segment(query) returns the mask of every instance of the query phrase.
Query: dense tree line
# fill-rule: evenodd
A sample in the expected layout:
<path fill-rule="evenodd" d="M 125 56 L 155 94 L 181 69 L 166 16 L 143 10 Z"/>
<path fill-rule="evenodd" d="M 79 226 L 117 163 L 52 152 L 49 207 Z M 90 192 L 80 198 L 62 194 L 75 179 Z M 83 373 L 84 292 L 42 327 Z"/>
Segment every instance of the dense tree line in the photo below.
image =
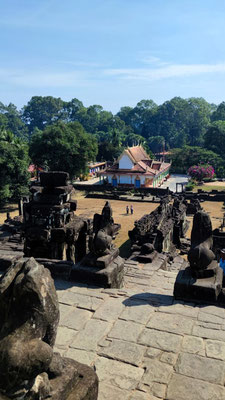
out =
<path fill-rule="evenodd" d="M 103 109 L 101 105 L 92 105 L 86 108 L 81 101 L 75 98 L 67 102 L 51 96 L 34 96 L 20 111 L 11 102 L 8 106 L 0 102 L 0 145 L 4 148 L 6 141 L 10 148 L 16 149 L 23 145 L 23 149 L 20 153 L 24 163 L 33 162 L 48 168 L 65 169 L 73 176 L 85 171 L 86 162 L 92 159 L 103 160 L 101 159 L 113 160 L 119 155 L 125 146 L 140 143 L 149 151 L 156 153 L 165 149 L 171 151 L 173 162 L 173 170 L 177 172 L 186 172 L 192 163 L 211 161 L 214 165 L 217 175 L 221 176 L 225 174 L 223 157 L 225 149 L 225 101 L 218 105 L 211 104 L 202 98 L 194 98 L 184 99 L 177 96 L 159 106 L 152 100 L 141 100 L 135 107 L 123 106 L 116 115 Z M 3 190 L 0 182 L 0 196 L 5 197 L 8 190 L 8 196 L 13 195 L 10 183 Z M 8 173 L 3 167 L 1 177 L 1 182 L 7 181 Z M 1 154 L 1 163 L 7 158 L 5 150 Z"/>

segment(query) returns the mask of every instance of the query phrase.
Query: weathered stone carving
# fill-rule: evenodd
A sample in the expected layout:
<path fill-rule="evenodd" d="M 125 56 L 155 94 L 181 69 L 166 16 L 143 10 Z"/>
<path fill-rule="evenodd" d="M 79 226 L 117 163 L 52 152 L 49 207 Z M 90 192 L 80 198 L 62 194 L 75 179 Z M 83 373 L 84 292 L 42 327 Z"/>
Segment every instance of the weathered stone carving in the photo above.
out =
<path fill-rule="evenodd" d="M 186 231 L 188 226 L 186 219 L 186 211 L 187 205 L 183 198 L 175 198 L 173 204 L 170 203 L 170 199 L 166 196 L 161 201 L 159 206 L 154 211 L 147 215 L 145 215 L 137 221 L 135 221 L 135 225 L 133 230 L 128 233 L 134 248 L 137 246 L 141 246 L 146 243 L 152 244 L 155 250 L 159 252 L 166 251 L 173 251 L 175 248 L 180 246 L 180 238 L 184 237 Z"/>
<path fill-rule="evenodd" d="M 175 299 L 198 302 L 218 304 L 225 304 L 225 290 L 223 287 L 223 270 L 219 267 L 218 263 L 215 259 L 215 255 L 212 250 L 213 246 L 212 227 L 211 221 L 209 215 L 205 212 L 201 211 L 197 211 L 193 219 L 193 225 L 191 235 L 191 247 L 188 253 L 188 265 L 180 270 L 177 276 L 174 288 L 174 295 Z"/>
<path fill-rule="evenodd" d="M 205 277 L 204 271 L 210 266 L 211 262 L 215 259 L 215 255 L 212 250 L 213 244 L 212 230 L 212 226 L 210 218 L 207 213 L 202 211 L 198 211 L 194 216 L 192 229 L 191 236 L 191 249 L 189 250 L 188 257 L 193 275 L 197 276 L 204 275 Z"/>
<path fill-rule="evenodd" d="M 61 373 L 62 367 L 62 362 L 59 357 L 53 355 L 53 346 L 55 341 L 59 317 L 59 311 L 57 297 L 53 281 L 48 270 L 38 263 L 33 258 L 25 262 L 22 261 L 8 269 L 1 279 L 0 284 L 0 318 L 1 322 L 0 339 L 0 391 L 11 398 L 23 398 L 28 392 L 37 391 L 44 399 L 50 393 L 50 386 L 48 376 L 48 372 L 54 373 L 54 368 L 56 373 Z"/>
<path fill-rule="evenodd" d="M 124 260 L 119 255 L 119 249 L 112 244 L 112 240 L 120 228 L 120 224 L 115 224 L 112 215 L 112 209 L 109 202 L 107 200 L 101 214 L 94 214 L 93 231 L 93 236 L 90 235 L 89 244 L 89 248 L 90 252 L 82 259 L 80 263 L 77 263 L 72 271 L 72 276 L 79 281 L 90 282 L 108 287 L 122 287 L 123 283 L 124 267 Z"/>
<path fill-rule="evenodd" d="M 91 221 L 82 219 L 75 215 L 76 205 L 76 201 L 71 201 L 71 196 L 74 190 L 72 185 L 68 185 L 68 173 L 57 171 L 40 173 L 40 184 L 31 188 L 32 197 L 30 201 L 24 204 L 24 230 L 25 240 L 24 251 L 25 255 L 34 257 L 73 261 L 80 261 L 87 252 L 89 231 L 93 231 Z"/>
<path fill-rule="evenodd" d="M 94 236 L 91 251 L 93 250 L 94 253 L 99 256 L 110 254 L 110 250 L 112 249 L 112 239 L 115 233 L 115 226 L 114 221 L 112 215 L 112 209 L 109 201 L 106 201 L 105 205 L 102 210 L 102 215 L 96 213 L 94 216 L 93 228 Z"/>
<path fill-rule="evenodd" d="M 27 260 L 22 259 L 10 267 L 0 279 L 0 319 L 1 323 L 0 330 L 0 398 L 23 400 L 39 400 L 49 398 L 53 400 L 65 400 L 72 391 L 76 399 L 81 400 L 97 399 L 98 386 L 97 377 L 93 370 L 67 358 L 63 358 L 57 353 L 53 352 L 59 318 L 59 310 L 57 296 L 53 280 L 48 270 L 31 258 Z M 82 388 L 82 378 L 87 374 L 86 384 L 87 388 Z"/>
<path fill-rule="evenodd" d="M 202 210 L 202 208 L 200 202 L 198 198 L 192 198 L 191 197 L 190 202 L 187 203 L 187 215 L 194 214 L 198 211 Z"/>

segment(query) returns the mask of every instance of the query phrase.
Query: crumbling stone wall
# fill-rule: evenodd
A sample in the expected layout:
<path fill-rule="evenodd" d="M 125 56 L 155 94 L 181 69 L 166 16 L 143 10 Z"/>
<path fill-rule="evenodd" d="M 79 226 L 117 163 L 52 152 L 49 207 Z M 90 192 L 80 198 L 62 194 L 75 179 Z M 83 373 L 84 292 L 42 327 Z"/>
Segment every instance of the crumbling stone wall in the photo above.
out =
<path fill-rule="evenodd" d="M 129 236 L 133 245 L 135 244 L 141 246 L 146 243 L 151 243 L 155 249 L 159 252 L 165 251 L 168 252 L 173 250 L 175 246 L 180 247 L 180 238 L 184 237 L 188 227 L 186 216 L 187 203 L 180 197 L 174 199 L 173 204 L 168 196 L 162 199 L 159 206 L 149 214 L 145 215 L 133 224 L 135 225 L 133 230 L 129 232 Z"/>

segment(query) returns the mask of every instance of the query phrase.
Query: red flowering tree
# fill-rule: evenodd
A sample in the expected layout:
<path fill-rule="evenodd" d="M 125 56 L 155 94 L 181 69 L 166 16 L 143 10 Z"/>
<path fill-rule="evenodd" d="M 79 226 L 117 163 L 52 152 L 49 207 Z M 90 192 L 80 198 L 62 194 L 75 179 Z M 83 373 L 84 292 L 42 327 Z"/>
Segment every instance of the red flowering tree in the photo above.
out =
<path fill-rule="evenodd" d="M 209 164 L 202 164 L 200 165 L 195 165 L 191 167 L 188 169 L 188 173 L 191 177 L 193 179 L 199 182 L 203 180 L 205 178 L 213 178 L 213 177 L 215 173 L 214 168 Z"/>

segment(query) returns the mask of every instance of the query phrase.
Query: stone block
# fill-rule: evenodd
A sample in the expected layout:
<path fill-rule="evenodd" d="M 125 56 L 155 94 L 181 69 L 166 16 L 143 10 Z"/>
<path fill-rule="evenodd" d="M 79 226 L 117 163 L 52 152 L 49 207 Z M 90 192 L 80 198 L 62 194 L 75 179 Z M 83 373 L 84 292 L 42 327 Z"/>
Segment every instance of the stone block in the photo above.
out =
<path fill-rule="evenodd" d="M 57 187 L 60 186 L 67 186 L 67 182 L 69 178 L 69 174 L 67 172 L 57 171 L 51 171 L 49 172 L 44 172 L 40 173 L 40 185 L 43 186 Z"/>
<path fill-rule="evenodd" d="M 126 400 L 130 399 L 130 392 L 126 390 L 122 390 L 117 387 L 110 384 L 107 384 L 103 382 L 100 382 L 99 387 L 99 395 L 98 400 Z M 135 400 L 139 400 L 137 397 Z"/>
<path fill-rule="evenodd" d="M 136 342 L 140 334 L 143 329 L 143 325 L 135 323 L 135 322 L 128 321 L 118 320 L 115 324 L 112 329 L 108 335 L 109 338 L 114 338 L 132 342 Z"/>
<path fill-rule="evenodd" d="M 213 358 L 225 361 L 225 343 L 221 341 L 215 340 L 208 340 L 210 339 L 206 340 L 206 353 L 207 357 Z"/>
<path fill-rule="evenodd" d="M 126 341 L 116 340 L 112 340 L 108 347 L 103 348 L 102 350 L 97 353 L 101 355 L 114 359 L 128 363 L 133 365 L 138 366 L 141 364 L 146 348 L 144 346 L 138 345 L 137 344 Z"/>
<path fill-rule="evenodd" d="M 146 302 L 141 302 L 133 300 L 127 300 L 126 303 L 126 308 L 125 308 L 120 316 L 120 320 L 121 319 L 129 321 L 133 321 L 145 325 L 149 320 L 153 313 L 154 313 L 155 309 L 154 307 Z"/>
<path fill-rule="evenodd" d="M 74 341 L 70 344 L 70 347 L 78 349 L 89 351 L 96 351 L 97 349 L 98 343 L 108 332 L 111 326 L 107 323 L 108 322 L 92 319 L 86 323 L 86 324 L 84 328 L 79 332 L 77 334 Z"/>
<path fill-rule="evenodd" d="M 202 338 L 193 336 L 184 336 L 182 344 L 182 351 L 184 352 L 202 355 L 204 355 L 205 351 L 204 350 L 204 342 Z"/>
<path fill-rule="evenodd" d="M 121 313 L 124 307 L 123 303 L 123 298 L 114 299 L 110 298 L 109 298 L 96 310 L 93 316 L 93 318 L 94 318 L 106 321 L 115 321 Z"/>
<path fill-rule="evenodd" d="M 218 297 L 220 293 L 222 288 L 223 276 L 223 271 L 219 266 L 216 270 L 216 275 L 208 278 L 204 278 L 194 279 L 191 274 L 191 269 L 192 268 L 188 267 L 180 270 L 177 276 L 174 287 L 174 295 L 175 299 L 198 302 L 211 303 L 217 303 Z"/>
<path fill-rule="evenodd" d="M 152 262 L 155 258 L 157 256 L 157 252 L 155 251 L 151 252 L 153 253 L 147 254 L 141 254 L 141 253 L 136 257 L 139 262 L 144 263 L 152 263 Z"/>
<path fill-rule="evenodd" d="M 100 269 L 98 267 L 94 267 L 83 265 L 80 263 L 75 264 L 71 272 L 70 276 L 70 280 L 78 282 L 82 282 L 96 285 L 101 286 L 107 288 L 120 288 L 123 286 L 124 268 L 124 260 L 119 256 L 111 262 L 106 268 Z"/>
<path fill-rule="evenodd" d="M 178 352 L 181 343 L 182 337 L 182 336 L 176 334 L 145 328 L 141 334 L 138 339 L 138 343 L 145 345 L 154 347 L 161 350 L 173 352 Z"/>
<path fill-rule="evenodd" d="M 213 383 L 221 385 L 224 385 L 225 377 L 225 365 L 223 361 L 215 359 L 212 359 L 193 354 L 185 353 L 180 353 L 175 367 L 176 372 L 183 375 Z"/>
<path fill-rule="evenodd" d="M 52 391 L 53 393 L 51 397 L 52 400 L 97 400 L 98 396 L 98 378 L 96 374 L 93 369 L 85 365 L 70 359 L 64 358 L 64 365 L 63 374 L 55 379 L 51 380 Z M 77 380 L 73 382 L 73 375 L 75 370 L 78 376 Z"/>
<path fill-rule="evenodd" d="M 163 313 L 159 312 L 161 313 L 154 313 L 149 322 L 147 325 L 148 328 L 179 334 L 191 334 L 194 321 L 188 317 L 184 317 L 180 315 L 169 314 Z"/>
<path fill-rule="evenodd" d="M 78 362 L 68 358 L 63 358 L 63 363 L 64 363 L 62 376 L 60 375 L 51 380 L 51 386 L 52 392 L 50 396 L 52 400 L 97 400 L 98 396 L 98 378 L 96 374 L 93 369 L 83 364 L 78 363 Z M 11 400 L 7 397 L 4 397 L 0 395 L 0 400 Z"/>
<path fill-rule="evenodd" d="M 166 384 L 169 382 L 171 375 L 173 371 L 173 367 L 170 365 L 168 365 L 155 359 L 153 360 L 149 361 L 147 365 L 147 369 L 144 375 L 143 374 L 142 382 L 150 386 L 153 382 L 157 382 L 162 384 Z"/>
<path fill-rule="evenodd" d="M 119 250 L 120 249 L 116 248 L 110 254 L 103 256 L 97 258 L 96 262 L 96 266 L 99 268 L 105 268 L 110 265 L 111 262 L 118 256 L 119 256 Z"/>
<path fill-rule="evenodd" d="M 188 399 L 193 400 L 225 400 L 225 390 L 223 386 L 216 385 L 211 383 L 177 374 L 173 374 L 172 378 L 169 383 L 167 393 L 167 400 L 186 400 Z"/>
<path fill-rule="evenodd" d="M 95 363 L 96 371 L 100 382 L 109 383 L 113 386 L 116 386 L 123 390 L 131 390 L 136 388 L 142 377 L 145 369 L 127 364 L 128 363 L 121 362 L 103 357 L 99 357 Z"/>

